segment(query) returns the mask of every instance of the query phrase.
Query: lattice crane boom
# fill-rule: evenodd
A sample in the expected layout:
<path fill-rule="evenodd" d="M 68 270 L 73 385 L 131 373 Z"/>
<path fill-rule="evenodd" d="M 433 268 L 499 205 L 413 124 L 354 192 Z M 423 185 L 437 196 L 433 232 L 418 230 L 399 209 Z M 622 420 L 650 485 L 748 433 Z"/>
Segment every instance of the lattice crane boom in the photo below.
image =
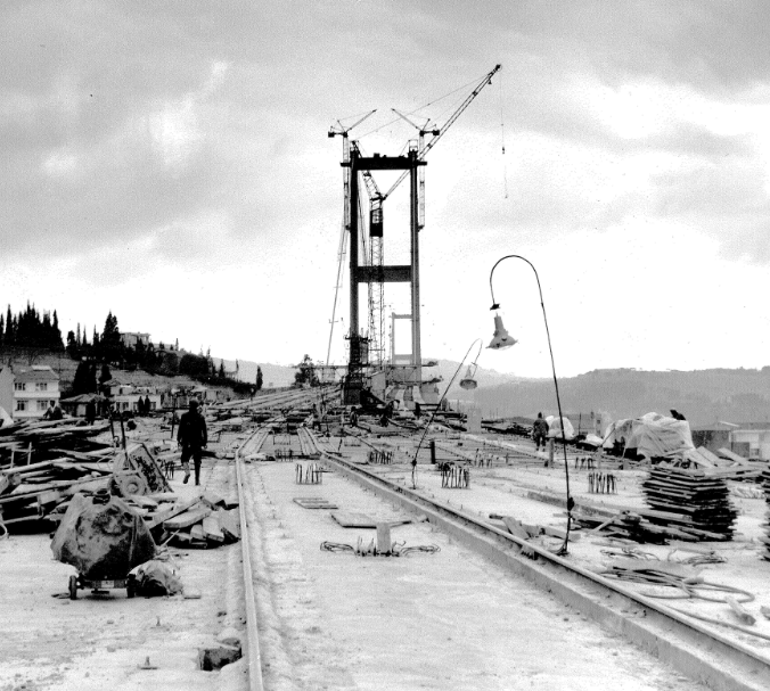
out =
<path fill-rule="evenodd" d="M 422 161 L 427 154 L 446 133 L 451 126 L 486 86 L 491 83 L 492 79 L 498 71 L 502 68 L 501 64 L 497 64 L 488 74 L 484 76 L 460 105 L 451 115 L 443 126 L 439 128 L 437 134 L 435 129 L 429 131 L 424 128 L 420 128 L 409 121 L 406 117 L 395 111 L 398 115 L 417 128 L 421 133 L 428 134 L 433 134 L 433 138 L 425 145 L 420 147 L 419 153 L 419 157 Z M 408 173 L 404 172 L 394 183 L 382 198 L 383 201 L 388 198 L 397 187 L 406 177 Z"/>

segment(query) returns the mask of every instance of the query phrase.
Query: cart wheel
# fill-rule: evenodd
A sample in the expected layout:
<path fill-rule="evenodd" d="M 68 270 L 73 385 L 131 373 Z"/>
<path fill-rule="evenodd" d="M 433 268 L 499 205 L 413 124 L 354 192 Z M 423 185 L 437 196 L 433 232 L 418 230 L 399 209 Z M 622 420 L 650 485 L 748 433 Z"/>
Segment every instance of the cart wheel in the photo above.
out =
<path fill-rule="evenodd" d="M 69 596 L 71 600 L 77 600 L 78 581 L 77 576 L 71 575 L 69 578 Z"/>
<path fill-rule="evenodd" d="M 132 575 L 128 577 L 126 585 L 127 594 L 127 598 L 131 599 L 135 597 L 136 593 L 136 578 Z"/>

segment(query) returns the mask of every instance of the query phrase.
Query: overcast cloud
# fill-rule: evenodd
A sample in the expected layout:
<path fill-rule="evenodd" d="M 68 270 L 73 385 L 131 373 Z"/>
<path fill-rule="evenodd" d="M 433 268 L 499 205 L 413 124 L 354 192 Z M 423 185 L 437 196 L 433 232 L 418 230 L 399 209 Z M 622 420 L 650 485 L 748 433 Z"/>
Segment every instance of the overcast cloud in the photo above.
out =
<path fill-rule="evenodd" d="M 676 368 L 764 366 L 770 322 L 765 298 L 770 210 L 770 53 L 767 49 L 770 10 L 764 2 L 427 2 L 328 0 L 276 2 L 83 2 L 4 2 L 0 8 L 0 187 L 3 197 L 0 298 L 17 312 L 30 300 L 41 310 L 57 309 L 63 329 L 102 327 L 110 309 L 123 329 L 148 331 L 156 339 L 225 357 L 288 364 L 304 355 L 326 359 L 336 277 L 342 206 L 341 141 L 325 134 L 339 119 L 348 126 L 374 107 L 378 112 L 351 132 L 366 151 L 397 155 L 416 133 L 391 108 L 442 124 L 478 80 L 498 62 L 504 68 L 463 114 L 427 158 L 427 224 L 422 234 L 423 353 L 458 360 L 475 337 L 491 338 L 489 269 L 502 254 L 526 255 L 540 271 L 558 366 L 565 376 L 603 367 Z M 524 264 L 499 267 L 495 290 L 521 346 L 504 354 L 485 354 L 482 365 L 530 377 L 550 373 L 536 285 Z M 386 206 L 386 262 L 403 246 L 398 192 Z M 346 283 L 337 315 L 331 358 L 343 361 L 347 306 Z M 401 307 L 386 293 L 389 310 Z"/>

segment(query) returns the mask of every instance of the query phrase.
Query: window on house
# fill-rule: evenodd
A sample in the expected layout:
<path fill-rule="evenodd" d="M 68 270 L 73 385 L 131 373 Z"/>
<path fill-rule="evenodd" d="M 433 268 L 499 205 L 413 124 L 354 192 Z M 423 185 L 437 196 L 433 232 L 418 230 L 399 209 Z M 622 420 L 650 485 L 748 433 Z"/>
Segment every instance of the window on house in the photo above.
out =
<path fill-rule="evenodd" d="M 16 400 L 16 411 L 25 411 L 26 409 L 26 401 L 22 400 L 18 400 L 17 402 Z"/>
<path fill-rule="evenodd" d="M 47 391 L 48 389 L 48 383 L 46 382 L 36 382 L 36 391 Z"/>
<path fill-rule="evenodd" d="M 48 406 L 48 401 L 38 400 L 37 403 L 37 410 L 40 411 L 46 411 Z"/>
<path fill-rule="evenodd" d="M 17 391 L 25 391 L 26 389 L 26 383 L 24 382 L 14 382 L 14 389 Z"/>

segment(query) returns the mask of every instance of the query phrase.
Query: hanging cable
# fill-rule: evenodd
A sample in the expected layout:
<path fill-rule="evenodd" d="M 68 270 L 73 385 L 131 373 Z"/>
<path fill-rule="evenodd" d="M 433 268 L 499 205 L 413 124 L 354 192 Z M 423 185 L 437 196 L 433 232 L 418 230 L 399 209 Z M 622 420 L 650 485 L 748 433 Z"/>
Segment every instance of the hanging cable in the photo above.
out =
<path fill-rule="evenodd" d="M 507 168 L 507 163 L 505 157 L 506 150 L 505 149 L 505 133 L 503 104 L 504 100 L 503 101 L 502 75 L 499 81 L 499 92 L 500 112 L 501 124 L 500 122 L 501 132 L 501 149 L 503 172 L 504 194 L 504 198 L 508 199 Z"/>

